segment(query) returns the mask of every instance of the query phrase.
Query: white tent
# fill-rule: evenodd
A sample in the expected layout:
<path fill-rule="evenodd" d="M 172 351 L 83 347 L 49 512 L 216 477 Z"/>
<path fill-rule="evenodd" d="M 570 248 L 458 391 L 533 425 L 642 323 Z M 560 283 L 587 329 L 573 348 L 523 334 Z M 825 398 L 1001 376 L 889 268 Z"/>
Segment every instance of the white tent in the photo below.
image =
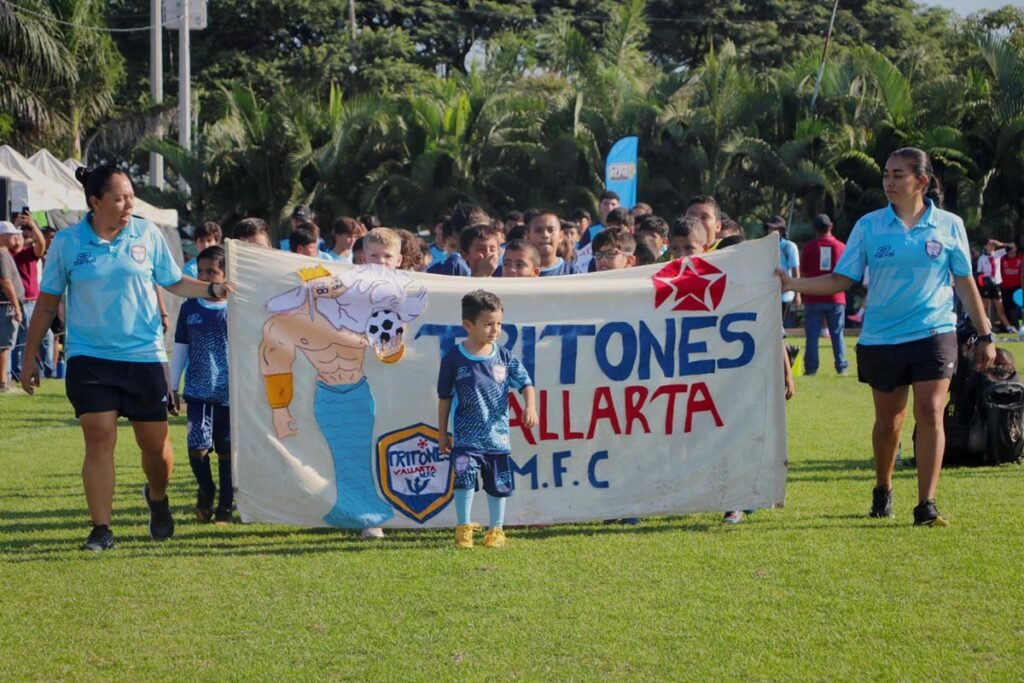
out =
<path fill-rule="evenodd" d="M 20 182 L 27 186 L 27 196 L 24 204 L 35 210 L 61 209 L 86 212 L 88 208 L 80 183 L 75 179 L 73 168 L 58 159 L 46 150 L 39 150 L 28 160 L 10 146 L 1 146 L 0 151 L 0 175 L 10 175 L 15 182 Z M 157 208 L 137 198 L 134 204 L 134 213 L 158 225 L 176 228 L 178 224 L 177 210 Z M 12 201 L 12 206 L 17 210 L 22 205 Z"/>
<path fill-rule="evenodd" d="M 10 146 L 1 146 L 0 151 L 0 176 L 8 176 L 11 180 L 11 205 L 13 210 L 17 211 L 25 205 L 34 210 L 66 209 L 76 210 L 79 204 L 84 206 L 84 197 L 76 203 L 74 197 L 57 183 L 50 180 Z"/>

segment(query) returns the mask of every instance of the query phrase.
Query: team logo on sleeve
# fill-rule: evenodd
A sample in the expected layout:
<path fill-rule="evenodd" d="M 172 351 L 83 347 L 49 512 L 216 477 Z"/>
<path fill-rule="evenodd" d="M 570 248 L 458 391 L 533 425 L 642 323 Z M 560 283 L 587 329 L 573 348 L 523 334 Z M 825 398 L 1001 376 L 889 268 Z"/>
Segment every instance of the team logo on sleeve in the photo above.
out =
<path fill-rule="evenodd" d="M 937 258 L 940 254 L 942 250 L 942 246 L 941 242 L 934 240 L 928 240 L 925 244 L 925 249 L 928 256 L 933 259 Z"/>
<path fill-rule="evenodd" d="M 437 443 L 438 433 L 436 428 L 420 423 L 415 425 L 384 434 L 377 440 L 377 471 L 383 495 L 396 509 L 407 517 L 419 523 L 427 521 L 446 507 L 453 497 L 454 472 L 449 455 L 441 453 Z"/>
<path fill-rule="evenodd" d="M 724 295 L 727 280 L 725 272 L 703 259 L 690 257 L 671 261 L 653 276 L 655 291 L 655 307 L 659 308 L 668 301 L 672 304 L 671 311 L 714 311 L 720 304 Z"/>
<path fill-rule="evenodd" d="M 133 245 L 130 250 L 130 253 L 133 260 L 140 264 L 144 262 L 146 258 L 147 250 L 145 246 L 141 245 Z"/>

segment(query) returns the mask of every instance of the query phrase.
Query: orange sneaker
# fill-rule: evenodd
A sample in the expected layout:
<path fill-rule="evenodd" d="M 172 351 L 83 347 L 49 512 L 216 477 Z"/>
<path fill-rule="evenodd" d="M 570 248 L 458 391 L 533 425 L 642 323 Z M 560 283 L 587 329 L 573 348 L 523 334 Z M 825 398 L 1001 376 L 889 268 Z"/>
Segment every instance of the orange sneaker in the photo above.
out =
<path fill-rule="evenodd" d="M 504 548 L 506 545 L 506 537 L 502 528 L 491 528 L 484 537 L 483 545 L 487 548 Z"/>
<path fill-rule="evenodd" d="M 472 549 L 474 544 L 473 535 L 475 525 L 469 524 L 464 525 L 457 525 L 455 532 L 456 547 L 462 549 Z"/>

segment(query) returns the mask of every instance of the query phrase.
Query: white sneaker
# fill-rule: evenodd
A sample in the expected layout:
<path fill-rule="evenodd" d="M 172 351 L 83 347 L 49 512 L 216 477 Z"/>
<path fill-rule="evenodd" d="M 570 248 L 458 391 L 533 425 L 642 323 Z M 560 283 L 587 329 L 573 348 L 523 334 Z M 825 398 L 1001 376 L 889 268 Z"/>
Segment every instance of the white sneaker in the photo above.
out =
<path fill-rule="evenodd" d="M 364 539 L 381 539 L 385 536 L 382 528 L 378 527 L 371 527 L 362 529 L 360 533 L 360 537 Z"/>

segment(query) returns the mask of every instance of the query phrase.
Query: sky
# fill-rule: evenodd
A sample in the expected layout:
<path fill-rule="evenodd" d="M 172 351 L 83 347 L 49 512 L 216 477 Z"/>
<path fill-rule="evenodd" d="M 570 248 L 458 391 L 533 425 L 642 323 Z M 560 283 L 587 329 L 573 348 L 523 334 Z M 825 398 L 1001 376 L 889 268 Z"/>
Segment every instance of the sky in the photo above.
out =
<path fill-rule="evenodd" d="M 918 0 L 924 4 L 930 4 L 950 8 L 954 10 L 962 16 L 965 16 L 982 9 L 996 9 L 1006 5 L 1013 5 L 1018 4 L 1022 0 Z"/>

